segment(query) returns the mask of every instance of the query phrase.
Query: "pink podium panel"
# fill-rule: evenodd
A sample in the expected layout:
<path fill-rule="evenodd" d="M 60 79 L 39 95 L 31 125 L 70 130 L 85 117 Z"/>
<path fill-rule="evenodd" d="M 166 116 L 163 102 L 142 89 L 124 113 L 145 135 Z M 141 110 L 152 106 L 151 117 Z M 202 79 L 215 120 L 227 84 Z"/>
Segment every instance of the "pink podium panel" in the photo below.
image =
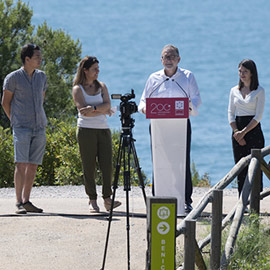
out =
<path fill-rule="evenodd" d="M 188 118 L 189 116 L 189 102 L 188 98 L 146 98 L 146 118 L 151 119 L 164 118 L 168 119 L 179 118 Z"/>
<path fill-rule="evenodd" d="M 155 196 L 164 196 L 168 197 L 172 196 L 177 198 L 177 215 L 182 217 L 185 213 L 184 204 L 185 206 L 185 189 L 186 167 L 186 145 L 187 125 L 187 121 L 189 110 L 188 98 L 150 98 L 146 100 L 146 112 L 147 118 L 151 118 L 151 132 L 152 148 L 153 164 L 154 186 Z"/>

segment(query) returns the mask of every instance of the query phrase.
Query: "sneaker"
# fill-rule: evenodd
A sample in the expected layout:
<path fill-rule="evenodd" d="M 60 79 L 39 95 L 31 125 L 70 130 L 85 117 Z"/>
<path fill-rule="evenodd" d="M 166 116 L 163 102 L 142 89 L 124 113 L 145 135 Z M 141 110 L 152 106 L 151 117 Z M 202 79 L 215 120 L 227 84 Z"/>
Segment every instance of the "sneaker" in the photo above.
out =
<path fill-rule="evenodd" d="M 112 204 L 112 200 L 109 196 L 108 198 L 105 198 L 104 201 L 104 206 L 107 211 L 110 211 Z M 113 208 L 116 208 L 120 206 L 121 204 L 121 202 L 119 201 L 114 201 Z"/>
<path fill-rule="evenodd" d="M 90 212 L 95 213 L 99 213 L 100 211 L 99 206 L 97 204 L 97 200 L 89 200 L 89 206 Z"/>
<path fill-rule="evenodd" d="M 27 211 L 26 210 L 23 206 L 22 202 L 18 202 L 20 203 L 16 203 L 17 210 L 14 212 L 17 214 L 27 214 Z"/>
<path fill-rule="evenodd" d="M 43 209 L 41 209 L 35 206 L 29 201 L 25 203 L 23 203 L 23 206 L 27 212 L 42 213 L 43 211 Z"/>
<path fill-rule="evenodd" d="M 190 203 L 185 203 L 185 213 L 190 213 L 193 209 L 193 208 Z"/>

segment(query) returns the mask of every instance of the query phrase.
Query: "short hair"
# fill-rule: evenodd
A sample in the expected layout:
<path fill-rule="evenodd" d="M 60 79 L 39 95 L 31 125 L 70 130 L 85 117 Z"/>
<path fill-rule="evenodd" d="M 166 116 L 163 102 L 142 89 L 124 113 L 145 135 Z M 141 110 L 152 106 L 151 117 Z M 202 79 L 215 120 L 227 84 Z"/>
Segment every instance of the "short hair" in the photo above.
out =
<path fill-rule="evenodd" d="M 238 68 L 240 68 L 242 66 L 249 70 L 250 70 L 252 76 L 251 77 L 250 90 L 252 91 L 257 89 L 259 85 L 258 76 L 256 65 L 254 61 L 250 59 L 244 59 L 239 63 Z M 240 91 L 244 86 L 244 83 L 239 78 L 239 83 L 238 85 Z"/>
<path fill-rule="evenodd" d="M 181 56 L 179 55 L 179 51 L 178 48 L 171 44 L 168 44 L 164 46 L 162 50 L 161 54 L 166 50 L 173 50 L 176 54 L 177 56 Z"/>
<path fill-rule="evenodd" d="M 21 50 L 21 59 L 24 65 L 25 63 L 25 58 L 27 57 L 32 58 L 33 54 L 34 54 L 34 50 L 40 50 L 40 47 L 38 45 L 32 44 L 27 44 L 23 46 Z"/>

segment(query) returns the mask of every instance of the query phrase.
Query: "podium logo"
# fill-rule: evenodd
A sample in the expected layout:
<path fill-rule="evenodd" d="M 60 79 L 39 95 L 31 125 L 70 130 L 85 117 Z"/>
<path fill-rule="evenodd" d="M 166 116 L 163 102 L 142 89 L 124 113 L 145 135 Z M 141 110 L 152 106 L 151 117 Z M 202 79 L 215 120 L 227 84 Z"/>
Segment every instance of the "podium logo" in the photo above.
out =
<path fill-rule="evenodd" d="M 178 115 L 184 115 L 184 101 L 175 101 L 175 114 Z"/>
<path fill-rule="evenodd" d="M 151 113 L 154 114 L 165 114 L 170 113 L 171 109 L 171 105 L 167 103 L 164 104 L 160 103 L 152 103 L 151 106 Z"/>

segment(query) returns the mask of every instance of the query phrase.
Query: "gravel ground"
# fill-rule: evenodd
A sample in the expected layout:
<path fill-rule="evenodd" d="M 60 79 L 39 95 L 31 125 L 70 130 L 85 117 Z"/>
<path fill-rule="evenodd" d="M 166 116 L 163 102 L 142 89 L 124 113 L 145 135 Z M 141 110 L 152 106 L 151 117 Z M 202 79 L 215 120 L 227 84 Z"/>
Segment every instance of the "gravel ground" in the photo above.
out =
<path fill-rule="evenodd" d="M 33 187 L 31 195 L 31 198 L 87 198 L 84 190 L 84 186 L 83 185 L 79 186 L 49 186 Z M 0 188 L 0 198 L 14 198 L 14 188 Z M 204 188 L 194 187 L 193 190 L 193 197 L 200 197 L 204 195 L 210 188 Z M 129 192 L 130 196 L 138 197 L 142 197 L 142 191 L 140 187 L 136 187 L 132 186 L 130 193 Z M 226 196 L 237 196 L 237 189 L 225 189 L 223 194 Z M 121 185 L 116 191 L 116 197 L 122 198 L 126 196 L 126 193 Z M 151 186 L 146 186 L 145 191 L 147 196 L 151 196 Z M 101 186 L 97 186 L 97 190 L 99 195 L 101 194 Z"/>

